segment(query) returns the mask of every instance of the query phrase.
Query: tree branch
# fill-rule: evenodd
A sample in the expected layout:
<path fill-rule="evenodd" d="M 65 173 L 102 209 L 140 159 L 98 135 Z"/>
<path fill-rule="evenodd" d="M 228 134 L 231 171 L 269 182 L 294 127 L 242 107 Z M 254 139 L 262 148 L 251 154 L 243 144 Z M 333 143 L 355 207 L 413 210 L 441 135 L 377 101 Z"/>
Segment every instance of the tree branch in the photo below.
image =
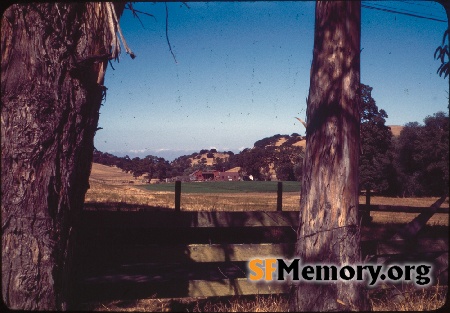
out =
<path fill-rule="evenodd" d="M 175 61 L 176 64 L 177 62 L 177 61 L 175 56 L 172 50 L 172 49 L 168 35 L 168 9 L 167 2 L 165 2 L 166 16 L 166 39 L 171 53 Z"/>

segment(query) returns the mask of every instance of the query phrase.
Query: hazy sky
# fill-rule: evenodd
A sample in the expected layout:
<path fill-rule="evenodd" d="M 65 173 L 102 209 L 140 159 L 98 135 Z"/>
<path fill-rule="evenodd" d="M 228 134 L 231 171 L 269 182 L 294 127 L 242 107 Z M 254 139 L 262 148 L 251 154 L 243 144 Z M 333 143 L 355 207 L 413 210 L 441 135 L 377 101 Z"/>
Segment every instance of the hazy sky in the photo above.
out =
<path fill-rule="evenodd" d="M 187 3 L 188 7 L 180 3 L 168 3 L 168 33 L 176 63 L 169 49 L 166 39 L 165 3 L 135 3 L 134 8 L 152 14 L 155 18 L 140 14 L 143 25 L 126 9 L 121 19 L 122 30 L 128 44 L 137 56 L 133 61 L 123 50 L 119 63 L 115 62 L 107 70 L 105 84 L 108 89 L 106 100 L 102 106 L 99 124 L 103 129 L 98 131 L 95 138 L 95 148 L 121 156 L 136 156 L 155 155 L 170 159 L 204 149 L 216 148 L 220 151 L 238 151 L 252 145 L 257 140 L 277 134 L 305 133 L 305 129 L 294 117 L 305 118 L 314 35 L 314 2 L 233 2 Z M 439 111 L 448 111 L 448 80 L 435 74 L 440 63 L 434 57 L 435 48 L 441 43 L 447 23 L 362 7 L 361 50 L 361 82 L 373 87 L 373 96 L 379 108 L 388 112 L 387 125 L 401 125 L 413 121 L 422 122 L 425 117 Z M 362 1 L 363 5 L 404 12 L 447 21 L 444 9 L 438 3 L 408 1 L 378 2 Z"/>

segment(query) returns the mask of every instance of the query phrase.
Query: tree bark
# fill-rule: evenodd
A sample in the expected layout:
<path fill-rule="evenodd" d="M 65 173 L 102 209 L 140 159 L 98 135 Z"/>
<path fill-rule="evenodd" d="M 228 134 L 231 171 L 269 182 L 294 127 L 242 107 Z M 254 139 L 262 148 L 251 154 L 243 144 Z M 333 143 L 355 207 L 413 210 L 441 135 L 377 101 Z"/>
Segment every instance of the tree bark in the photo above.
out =
<path fill-rule="evenodd" d="M 360 239 L 358 209 L 358 177 L 359 139 L 360 33 L 360 13 L 361 9 L 359 1 L 316 1 L 315 34 L 309 93 L 307 108 L 307 142 L 305 154 L 300 205 L 300 223 L 296 248 L 296 256 L 300 258 L 303 264 L 331 264 L 342 266 L 360 263 Z M 325 283 L 305 282 L 301 280 L 292 287 L 290 311 L 334 311 L 365 310 L 369 308 L 364 286 L 354 282 L 335 282 Z"/>
<path fill-rule="evenodd" d="M 1 209 L 2 231 L 2 296 L 5 303 L 10 309 L 37 310 L 65 310 L 70 300 L 71 259 L 73 243 L 76 236 L 76 223 L 84 201 L 91 166 L 94 135 L 96 131 L 100 106 L 105 90 L 103 79 L 111 49 L 111 34 L 108 30 L 106 3 L 31 3 L 13 5 L 6 10 L 2 18 L 1 59 L 1 109 L 2 198 Z"/>

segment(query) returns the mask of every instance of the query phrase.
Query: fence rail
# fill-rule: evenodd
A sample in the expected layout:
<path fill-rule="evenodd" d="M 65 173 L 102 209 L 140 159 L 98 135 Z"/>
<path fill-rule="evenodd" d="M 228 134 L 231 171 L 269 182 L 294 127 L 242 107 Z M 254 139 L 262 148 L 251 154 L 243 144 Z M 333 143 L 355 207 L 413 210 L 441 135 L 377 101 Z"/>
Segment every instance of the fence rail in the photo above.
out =
<path fill-rule="evenodd" d="M 421 207 L 402 206 L 382 205 L 371 205 L 371 199 L 372 193 L 369 189 L 365 191 L 366 199 L 366 203 L 359 205 L 360 209 L 366 213 L 370 214 L 370 211 L 389 212 L 419 213 L 423 212 L 423 210 L 427 208 Z M 175 181 L 175 211 L 181 211 L 181 181 Z M 283 203 L 282 199 L 283 191 L 283 183 L 278 181 L 277 186 L 277 194 L 276 211 L 282 211 Z M 449 213 L 449 208 L 439 208 L 436 213 Z"/>
<path fill-rule="evenodd" d="M 79 235 L 79 246 L 76 253 L 76 264 L 78 264 L 78 301 L 94 301 L 110 299 L 133 299 L 156 296 L 161 297 L 199 297 L 280 293 L 288 292 L 289 284 L 272 284 L 260 283 L 256 284 L 247 280 L 247 262 L 254 257 L 269 257 L 277 256 L 288 258 L 293 256 L 299 219 L 298 212 L 263 211 L 241 212 L 194 212 L 169 210 L 156 212 L 83 211 L 78 225 Z M 389 225 L 363 226 L 361 232 L 363 258 L 370 257 L 373 262 L 394 255 L 400 260 L 425 261 L 433 263 L 437 272 L 441 272 L 448 276 L 448 227 L 441 227 L 438 232 L 424 233 L 413 241 L 397 240 L 388 240 L 394 231 Z M 412 211 L 409 207 L 393 207 L 395 213 L 402 209 Z M 381 210 L 388 211 L 388 206 L 382 206 Z"/>

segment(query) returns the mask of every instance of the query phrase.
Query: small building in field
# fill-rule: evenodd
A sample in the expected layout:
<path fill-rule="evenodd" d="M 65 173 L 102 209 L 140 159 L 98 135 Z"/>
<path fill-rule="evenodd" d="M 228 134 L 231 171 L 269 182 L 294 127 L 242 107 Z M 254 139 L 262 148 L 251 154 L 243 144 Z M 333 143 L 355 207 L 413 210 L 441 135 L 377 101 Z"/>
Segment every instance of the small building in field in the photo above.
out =
<path fill-rule="evenodd" d="M 202 172 L 201 170 L 197 170 L 195 171 L 189 175 L 190 182 L 191 181 L 201 181 L 205 180 L 203 178 Z"/>
<path fill-rule="evenodd" d="M 189 175 L 191 181 L 212 181 L 217 180 L 218 177 L 220 172 L 215 170 L 211 171 L 207 171 L 197 170 L 196 171 Z"/>
<path fill-rule="evenodd" d="M 240 180 L 240 177 L 239 172 L 229 171 L 224 172 L 220 172 L 216 170 L 212 170 L 206 171 L 196 170 L 196 171 L 189 175 L 190 179 L 190 181 L 236 181 Z"/>
<path fill-rule="evenodd" d="M 224 172 L 220 172 L 219 176 L 219 180 L 222 181 L 238 181 L 240 180 L 240 176 L 238 172 L 231 172 L 228 171 Z"/>

